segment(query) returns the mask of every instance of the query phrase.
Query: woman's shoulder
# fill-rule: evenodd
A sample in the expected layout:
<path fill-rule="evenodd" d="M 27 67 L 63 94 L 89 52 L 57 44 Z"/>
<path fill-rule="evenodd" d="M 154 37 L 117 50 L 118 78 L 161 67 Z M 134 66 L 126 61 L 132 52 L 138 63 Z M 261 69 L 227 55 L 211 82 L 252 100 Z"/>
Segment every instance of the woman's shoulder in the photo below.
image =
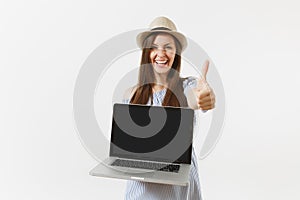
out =
<path fill-rule="evenodd" d="M 131 98 L 134 94 L 137 88 L 136 84 L 135 86 L 129 87 L 131 88 L 126 89 L 123 95 L 123 100 L 127 100 L 131 99 Z"/>

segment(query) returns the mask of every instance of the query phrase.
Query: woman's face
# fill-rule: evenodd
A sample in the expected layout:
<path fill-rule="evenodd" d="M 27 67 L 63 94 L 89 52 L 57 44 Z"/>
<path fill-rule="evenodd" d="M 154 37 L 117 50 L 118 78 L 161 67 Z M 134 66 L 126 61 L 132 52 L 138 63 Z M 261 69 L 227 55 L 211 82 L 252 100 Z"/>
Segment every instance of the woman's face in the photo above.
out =
<path fill-rule="evenodd" d="M 164 74 L 168 73 L 172 66 L 176 53 L 176 47 L 174 39 L 171 35 L 167 34 L 158 34 L 154 40 L 152 46 L 151 45 L 150 59 L 155 73 L 160 74 Z"/>

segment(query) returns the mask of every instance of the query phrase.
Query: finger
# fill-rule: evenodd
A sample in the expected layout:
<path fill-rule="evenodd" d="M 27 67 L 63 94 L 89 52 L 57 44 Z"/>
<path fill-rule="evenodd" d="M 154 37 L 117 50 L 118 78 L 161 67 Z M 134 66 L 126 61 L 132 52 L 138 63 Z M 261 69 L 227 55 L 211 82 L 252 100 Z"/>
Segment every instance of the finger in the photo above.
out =
<path fill-rule="evenodd" d="M 204 89 L 203 89 L 199 91 L 199 98 L 204 98 L 204 97 L 213 95 L 211 90 L 208 88 Z"/>
<path fill-rule="evenodd" d="M 198 107 L 204 108 L 209 107 L 211 107 L 215 105 L 215 101 L 213 100 L 214 99 L 210 100 L 206 102 L 198 103 Z"/>
<path fill-rule="evenodd" d="M 215 99 L 208 99 L 210 100 L 198 102 L 198 105 L 203 106 L 207 106 L 215 104 Z"/>
<path fill-rule="evenodd" d="M 206 104 L 207 102 L 212 103 L 216 102 L 215 101 L 215 97 L 211 95 L 209 95 L 203 98 L 199 99 L 199 102 L 202 106 L 202 104 Z"/>
<path fill-rule="evenodd" d="M 199 106 L 199 109 L 204 110 L 209 110 L 215 108 L 215 105 L 211 105 L 209 106 Z"/>
<path fill-rule="evenodd" d="M 198 102 L 198 107 L 201 108 L 214 107 L 215 105 L 215 99 L 211 99 L 205 102 Z"/>
<path fill-rule="evenodd" d="M 209 60 L 206 60 L 203 65 L 202 67 L 201 74 L 202 72 L 202 77 L 201 78 L 205 80 L 206 80 L 206 76 L 209 68 Z"/>

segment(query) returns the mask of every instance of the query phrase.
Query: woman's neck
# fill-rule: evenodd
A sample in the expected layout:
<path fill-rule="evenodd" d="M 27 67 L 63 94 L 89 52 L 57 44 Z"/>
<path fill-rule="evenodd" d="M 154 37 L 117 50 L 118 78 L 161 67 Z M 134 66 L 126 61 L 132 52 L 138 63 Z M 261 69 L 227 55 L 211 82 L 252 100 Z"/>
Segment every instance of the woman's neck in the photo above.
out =
<path fill-rule="evenodd" d="M 164 90 L 164 89 L 168 87 L 162 85 L 156 84 L 152 87 L 153 92 L 156 92 Z"/>
<path fill-rule="evenodd" d="M 160 75 L 156 75 L 155 78 L 156 78 L 156 82 L 154 86 L 153 85 L 153 90 L 156 91 L 160 91 L 168 87 L 167 79 L 167 75 L 161 74 Z"/>
<path fill-rule="evenodd" d="M 156 83 L 162 85 L 166 85 L 167 83 L 167 74 L 155 74 L 155 77 Z"/>

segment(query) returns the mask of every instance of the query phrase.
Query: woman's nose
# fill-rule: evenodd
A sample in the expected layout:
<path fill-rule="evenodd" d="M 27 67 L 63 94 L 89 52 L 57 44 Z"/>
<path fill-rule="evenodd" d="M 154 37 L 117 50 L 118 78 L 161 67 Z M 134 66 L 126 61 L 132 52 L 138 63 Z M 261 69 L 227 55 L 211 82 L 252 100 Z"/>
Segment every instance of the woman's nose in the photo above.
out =
<path fill-rule="evenodd" d="M 164 56 L 166 52 L 165 53 L 165 49 L 161 48 L 158 48 L 157 51 L 157 55 L 161 57 L 162 56 Z"/>

